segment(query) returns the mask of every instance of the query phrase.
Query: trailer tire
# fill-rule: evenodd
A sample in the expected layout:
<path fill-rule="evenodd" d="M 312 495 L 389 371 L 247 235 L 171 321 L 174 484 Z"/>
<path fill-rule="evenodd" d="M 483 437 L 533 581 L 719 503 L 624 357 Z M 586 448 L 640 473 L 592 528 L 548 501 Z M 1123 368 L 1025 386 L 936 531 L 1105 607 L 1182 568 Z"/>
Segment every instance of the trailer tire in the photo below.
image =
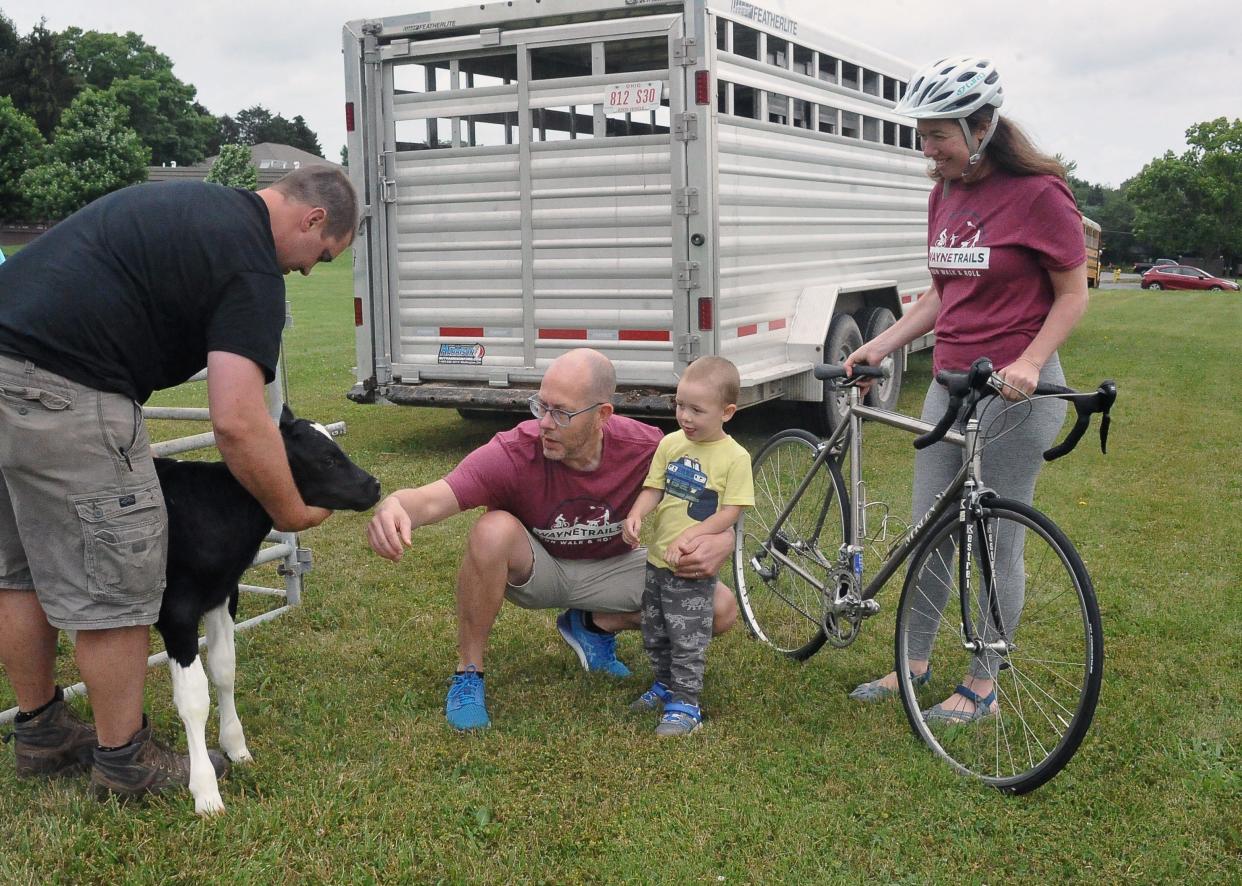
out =
<path fill-rule="evenodd" d="M 836 393 L 830 385 L 825 384 L 822 399 L 817 403 L 807 403 L 804 409 L 804 424 L 811 432 L 827 437 L 846 417 L 848 400 L 846 394 Z M 848 314 L 838 314 L 831 322 L 825 341 L 822 362 L 830 364 L 839 364 L 863 343 L 862 335 L 854 318 Z"/>
<path fill-rule="evenodd" d="M 892 361 L 892 373 L 889 379 L 874 384 L 865 399 L 866 405 L 893 412 L 896 408 L 900 395 L 906 360 L 904 346 L 890 354 L 888 359 Z M 895 315 L 886 307 L 877 306 L 862 311 L 859 316 L 860 320 L 859 324 L 864 341 L 871 340 L 896 323 Z"/>

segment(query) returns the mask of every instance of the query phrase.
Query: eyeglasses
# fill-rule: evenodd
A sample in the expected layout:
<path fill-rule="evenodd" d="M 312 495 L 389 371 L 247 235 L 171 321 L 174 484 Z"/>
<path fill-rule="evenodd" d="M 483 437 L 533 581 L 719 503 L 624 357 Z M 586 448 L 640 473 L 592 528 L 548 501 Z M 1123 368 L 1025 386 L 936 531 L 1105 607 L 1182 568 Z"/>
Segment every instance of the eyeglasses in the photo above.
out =
<path fill-rule="evenodd" d="M 586 407 L 572 412 L 557 408 L 550 407 L 535 395 L 528 399 L 531 414 L 537 419 L 541 419 L 546 415 L 550 415 L 557 426 L 564 428 L 569 426 L 574 416 L 593 410 L 605 404 L 601 401 Z"/>

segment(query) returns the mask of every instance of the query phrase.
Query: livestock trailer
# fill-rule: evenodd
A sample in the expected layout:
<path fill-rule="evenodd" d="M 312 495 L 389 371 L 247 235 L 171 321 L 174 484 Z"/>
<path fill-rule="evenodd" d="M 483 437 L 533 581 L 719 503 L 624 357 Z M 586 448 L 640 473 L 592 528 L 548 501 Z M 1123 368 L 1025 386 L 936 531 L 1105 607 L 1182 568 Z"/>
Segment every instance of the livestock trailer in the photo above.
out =
<path fill-rule="evenodd" d="M 355 249 L 356 401 L 495 410 L 523 409 L 549 362 L 574 346 L 594 346 L 613 360 L 618 378 L 617 408 L 633 413 L 669 413 L 679 373 L 700 354 L 726 356 L 741 370 L 743 406 L 780 399 L 807 404 L 807 419 L 822 429 L 834 424 L 838 406 L 809 371 L 814 363 L 836 360 L 893 322 L 928 287 L 926 205 L 930 183 L 911 122 L 892 113 L 914 67 L 830 30 L 830 6 L 809 21 L 741 0 L 510 0 L 350 22 L 343 28 L 349 172 L 366 206 Z M 897 354 L 893 379 L 873 391 L 872 401 L 891 407 L 899 390 L 905 354 Z"/>

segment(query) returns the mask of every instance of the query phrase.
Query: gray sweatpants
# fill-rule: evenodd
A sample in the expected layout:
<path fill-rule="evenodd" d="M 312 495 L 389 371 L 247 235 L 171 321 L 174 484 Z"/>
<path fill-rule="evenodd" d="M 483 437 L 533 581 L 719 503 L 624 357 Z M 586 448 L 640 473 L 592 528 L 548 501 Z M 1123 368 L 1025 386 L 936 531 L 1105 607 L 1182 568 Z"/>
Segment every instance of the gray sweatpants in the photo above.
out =
<path fill-rule="evenodd" d="M 1032 404 L 1013 404 L 998 397 L 989 398 L 978 411 L 982 439 L 986 444 L 982 451 L 983 481 L 1000 496 L 1031 505 L 1038 473 L 1043 464 L 1042 453 L 1053 445 L 1064 420 L 1067 404 L 1058 399 L 1044 399 Z M 939 620 L 951 588 L 958 589 L 951 547 L 936 558 L 946 574 L 926 570 L 918 588 L 927 603 L 913 608 L 909 656 L 916 660 L 929 659 Z M 916 454 L 912 519 L 919 520 L 958 472 L 967 452 L 956 444 L 940 442 Z M 1009 532 L 996 540 L 996 591 L 1004 624 L 1016 627 L 1024 600 L 1025 576 L 1022 565 L 1024 532 Z M 940 419 L 948 405 L 948 391 L 933 379 L 924 402 L 922 419 L 934 423 Z M 1058 356 L 1054 353 L 1039 375 L 1042 383 L 1065 384 Z M 971 677 L 993 679 L 999 661 L 992 655 L 988 661 L 974 660 Z M 953 429 L 961 433 L 964 427 L 960 422 Z"/>
<path fill-rule="evenodd" d="M 644 646 L 649 656 L 656 679 L 670 689 L 673 701 L 697 706 L 702 689 L 707 649 L 713 630 L 713 599 L 717 578 L 693 579 L 679 578 L 669 570 L 647 563 L 641 613 L 641 630 Z"/>

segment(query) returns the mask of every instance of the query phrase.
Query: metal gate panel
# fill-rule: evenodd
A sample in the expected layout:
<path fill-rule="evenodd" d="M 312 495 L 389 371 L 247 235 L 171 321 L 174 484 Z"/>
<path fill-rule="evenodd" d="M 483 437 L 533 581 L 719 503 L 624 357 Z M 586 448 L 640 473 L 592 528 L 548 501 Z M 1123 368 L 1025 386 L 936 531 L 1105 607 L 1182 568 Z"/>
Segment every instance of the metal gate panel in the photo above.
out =
<path fill-rule="evenodd" d="M 586 343 L 599 348 L 617 363 L 618 376 L 636 384 L 668 378 L 672 373 L 673 275 L 670 149 L 668 137 L 653 136 L 539 144 L 532 150 L 533 260 L 537 367 L 543 367 L 567 348 Z"/>
<path fill-rule="evenodd" d="M 398 155 L 395 263 L 398 341 L 396 364 L 437 364 L 442 344 L 482 345 L 490 364 L 522 366 L 522 235 L 517 146 L 411 152 Z"/>

